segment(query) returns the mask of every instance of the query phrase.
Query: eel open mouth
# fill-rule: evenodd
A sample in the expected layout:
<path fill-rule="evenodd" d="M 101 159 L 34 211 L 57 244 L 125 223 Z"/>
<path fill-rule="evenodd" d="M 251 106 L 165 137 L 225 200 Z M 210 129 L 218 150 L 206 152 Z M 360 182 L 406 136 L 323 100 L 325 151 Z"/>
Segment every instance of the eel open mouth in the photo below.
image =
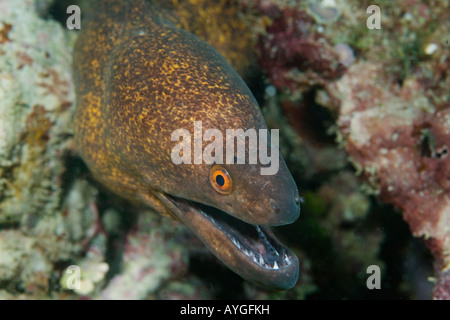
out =
<path fill-rule="evenodd" d="M 236 218 L 216 208 L 167 195 L 162 195 L 170 204 L 170 209 L 176 216 L 180 220 L 191 229 L 204 244 L 224 263 L 231 269 L 245 279 L 271 288 L 288 289 L 294 286 L 297 281 L 299 269 L 298 258 L 276 238 L 269 228 L 250 224 Z"/>
<path fill-rule="evenodd" d="M 252 261 L 260 267 L 268 269 L 279 269 L 288 266 L 294 262 L 290 253 L 288 254 L 287 249 L 279 242 L 268 228 L 256 225 L 249 224 L 233 217 L 215 208 L 202 205 L 198 205 L 200 208 L 200 213 L 212 222 L 216 228 L 223 232 L 234 245 Z"/>

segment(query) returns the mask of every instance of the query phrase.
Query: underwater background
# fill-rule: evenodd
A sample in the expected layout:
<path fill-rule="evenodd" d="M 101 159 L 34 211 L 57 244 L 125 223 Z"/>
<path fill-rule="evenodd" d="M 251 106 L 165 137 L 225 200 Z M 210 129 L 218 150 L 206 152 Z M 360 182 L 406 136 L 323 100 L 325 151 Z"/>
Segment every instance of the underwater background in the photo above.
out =
<path fill-rule="evenodd" d="M 212 1 L 238 17 L 247 34 L 231 34 L 230 41 L 245 41 L 243 58 L 251 67 L 244 77 L 260 105 L 269 127 L 280 129 L 280 149 L 304 199 L 299 220 L 292 225 L 274 228 L 275 235 L 300 257 L 300 272 L 298 285 L 287 291 L 268 290 L 247 282 L 220 263 L 188 229 L 179 223 L 149 210 L 134 206 L 105 190 L 93 179 L 84 163 L 77 155 L 73 137 L 74 88 L 72 78 L 72 52 L 78 31 L 68 29 L 66 8 L 73 3 L 83 7 L 83 1 L 39 0 L 0 0 L 0 299 L 432 299 L 450 299 L 450 111 L 449 90 L 450 19 L 449 1 L 238 0 Z M 199 15 L 209 17 L 222 13 L 205 1 L 195 0 Z M 369 288 L 370 266 L 379 266 L 381 274 L 380 289 Z M 80 270 L 81 288 L 71 288 L 71 277 Z M 214 19 L 205 25 L 217 26 Z"/>

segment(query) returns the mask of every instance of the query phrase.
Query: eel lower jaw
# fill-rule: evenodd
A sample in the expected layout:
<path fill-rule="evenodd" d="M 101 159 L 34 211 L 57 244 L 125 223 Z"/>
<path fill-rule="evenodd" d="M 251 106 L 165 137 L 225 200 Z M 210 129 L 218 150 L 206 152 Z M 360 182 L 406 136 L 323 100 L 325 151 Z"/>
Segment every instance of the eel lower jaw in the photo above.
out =
<path fill-rule="evenodd" d="M 281 289 L 290 289 L 297 283 L 299 268 L 298 258 L 277 239 L 269 228 L 247 223 L 233 217 L 225 212 L 212 207 L 160 193 L 159 197 L 173 215 L 193 231 L 196 235 L 212 252 L 218 258 L 233 271 L 250 281 L 270 288 Z"/>

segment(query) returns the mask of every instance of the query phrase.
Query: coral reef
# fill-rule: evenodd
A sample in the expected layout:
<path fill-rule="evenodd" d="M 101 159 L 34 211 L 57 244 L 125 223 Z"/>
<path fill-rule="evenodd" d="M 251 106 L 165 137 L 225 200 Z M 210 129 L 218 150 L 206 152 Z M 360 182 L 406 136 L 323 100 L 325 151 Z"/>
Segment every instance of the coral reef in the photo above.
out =
<path fill-rule="evenodd" d="M 70 134 L 70 107 L 74 98 L 70 70 L 70 51 L 60 46 L 67 41 L 64 33 L 57 23 L 43 20 L 38 16 L 34 1 L 13 2 L 9 1 L 0 1 L 0 156 L 0 256 L 0 280 L 2 293 L 21 293 L 36 297 L 46 294 L 49 289 L 54 272 L 53 265 L 60 260 L 67 260 L 78 249 L 66 232 L 61 207 L 63 176 L 65 169 L 63 154 L 70 142 L 67 138 Z"/>
<path fill-rule="evenodd" d="M 101 293 L 101 299 L 138 299 L 151 298 L 153 294 L 161 289 L 167 280 L 173 278 L 177 279 L 185 274 L 187 270 L 187 255 L 183 253 L 182 247 L 172 237 L 183 232 L 184 228 L 178 225 L 178 233 L 174 222 L 166 218 L 142 212 L 138 217 L 138 221 L 135 225 L 135 229 L 130 231 L 126 238 L 126 242 L 124 246 L 123 253 L 122 270 L 120 274 L 114 276 Z"/>
<path fill-rule="evenodd" d="M 259 37 L 258 48 L 259 64 L 267 74 L 272 84 L 278 88 L 287 88 L 293 91 L 302 91 L 302 88 L 308 88 L 315 85 L 322 85 L 341 76 L 345 69 L 344 65 L 339 61 L 339 57 L 336 51 L 315 28 L 312 17 L 303 11 L 277 8 L 277 6 L 271 5 L 260 7 L 261 14 L 271 19 L 270 23 L 266 28 L 266 34 Z"/>
<path fill-rule="evenodd" d="M 450 136 L 449 105 L 436 105 L 430 102 L 423 90 L 418 78 L 414 77 L 405 79 L 401 87 L 394 84 L 386 91 L 386 83 L 393 83 L 393 79 L 386 79 L 382 67 L 366 63 L 353 66 L 345 76 L 328 90 L 342 97 L 338 122 L 339 129 L 346 143 L 346 150 L 357 167 L 379 194 L 379 198 L 384 202 L 391 203 L 403 212 L 403 217 L 408 223 L 414 235 L 425 239 L 436 260 L 436 267 L 439 275 L 441 271 L 446 272 L 450 265 L 450 239 L 449 235 L 450 217 L 450 164 L 447 154 L 448 143 Z M 439 298 L 440 275 L 436 297 Z"/>
<path fill-rule="evenodd" d="M 327 203 L 326 198 L 333 198 L 342 205 L 348 201 L 337 200 L 346 193 L 329 186 L 335 178 L 332 169 L 342 170 L 344 166 L 336 147 L 325 144 L 326 140 L 313 134 L 319 129 L 335 137 L 348 155 L 362 181 L 359 188 L 377 196 L 382 202 L 392 204 L 402 213 L 414 236 L 424 239 L 435 259 L 435 282 L 434 299 L 449 298 L 448 284 L 450 243 L 449 174 L 448 145 L 450 129 L 449 115 L 449 43 L 448 2 L 430 3 L 422 1 L 411 1 L 397 4 L 381 2 L 382 25 L 380 30 L 366 28 L 368 2 L 314 1 L 297 2 L 277 1 L 241 1 L 244 9 L 256 13 L 255 24 L 259 34 L 259 62 L 271 84 L 281 92 L 279 102 L 294 131 L 284 130 L 292 145 L 285 152 L 296 154 L 288 157 L 291 166 L 299 167 L 298 179 L 310 184 L 312 176 L 320 190 L 314 197 L 326 196 L 316 203 Z M 340 238 L 336 245 L 357 241 L 346 236 Z M 330 150 L 326 161 L 317 161 L 317 157 L 324 154 L 324 150 Z M 345 187 L 353 179 L 348 176 L 339 183 Z M 302 150 L 303 159 L 297 160 L 298 150 Z M 310 116 L 317 112 L 321 120 Z M 364 212 L 363 206 L 355 212 Z M 316 126 L 316 130 L 311 130 L 309 126 Z"/>

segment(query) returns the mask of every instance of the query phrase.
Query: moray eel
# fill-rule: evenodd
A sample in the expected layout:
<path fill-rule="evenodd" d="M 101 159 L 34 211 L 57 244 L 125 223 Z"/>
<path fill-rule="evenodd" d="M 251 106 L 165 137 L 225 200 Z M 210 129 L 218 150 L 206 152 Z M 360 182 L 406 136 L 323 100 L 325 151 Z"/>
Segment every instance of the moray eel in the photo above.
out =
<path fill-rule="evenodd" d="M 279 155 L 279 171 L 273 175 L 260 175 L 261 164 L 174 164 L 171 158 L 171 151 L 175 145 L 170 136 L 176 129 L 185 128 L 192 131 L 194 121 L 202 121 L 203 128 L 215 128 L 225 133 L 226 129 L 266 129 L 267 127 L 257 102 L 243 80 L 222 55 L 212 46 L 178 24 L 176 15 L 154 1 L 134 0 L 125 1 L 95 1 L 92 18 L 84 22 L 75 46 L 73 67 L 77 98 L 75 117 L 75 141 L 80 154 L 95 178 L 116 194 L 132 201 L 147 205 L 162 214 L 170 216 L 182 222 L 228 267 L 247 280 L 272 288 L 286 289 L 294 286 L 298 277 L 299 263 L 297 257 L 277 240 L 268 227 L 292 223 L 298 218 L 300 210 L 300 197 L 295 183 L 283 159 Z"/>

